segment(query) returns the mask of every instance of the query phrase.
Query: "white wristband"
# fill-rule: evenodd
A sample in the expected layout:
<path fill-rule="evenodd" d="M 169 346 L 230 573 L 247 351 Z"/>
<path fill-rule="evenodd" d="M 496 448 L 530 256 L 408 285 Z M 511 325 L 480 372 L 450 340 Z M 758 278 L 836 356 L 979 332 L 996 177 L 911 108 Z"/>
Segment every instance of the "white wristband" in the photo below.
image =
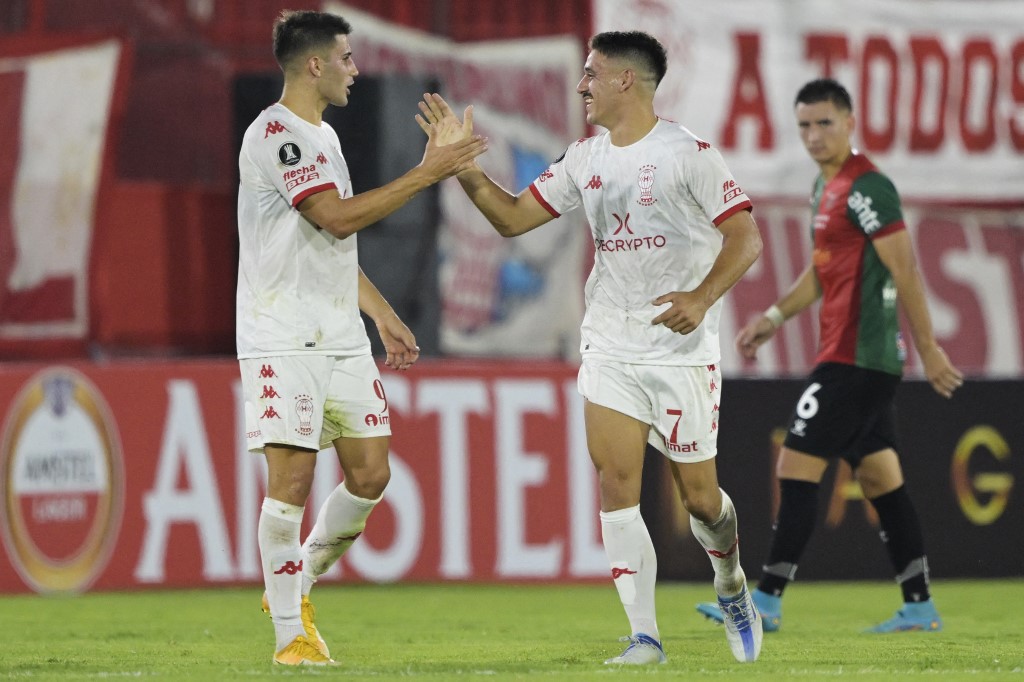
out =
<path fill-rule="evenodd" d="M 777 305 L 773 304 L 763 312 L 763 316 L 768 319 L 774 328 L 779 328 L 785 320 L 783 313 Z"/>

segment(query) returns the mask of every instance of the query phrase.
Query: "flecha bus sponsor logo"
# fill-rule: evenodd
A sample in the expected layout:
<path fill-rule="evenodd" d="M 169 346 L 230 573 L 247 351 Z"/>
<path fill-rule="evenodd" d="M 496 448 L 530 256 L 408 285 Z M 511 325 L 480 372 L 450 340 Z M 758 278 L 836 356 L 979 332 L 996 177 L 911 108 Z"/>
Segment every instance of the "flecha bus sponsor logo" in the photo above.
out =
<path fill-rule="evenodd" d="M 723 198 L 723 202 L 726 203 L 739 196 L 743 193 L 741 188 L 737 185 L 734 180 L 727 180 L 723 185 L 722 189 L 724 194 Z"/>
<path fill-rule="evenodd" d="M 288 171 L 281 175 L 285 183 L 286 190 L 290 191 L 295 188 L 321 178 L 316 166 L 312 164 Z"/>

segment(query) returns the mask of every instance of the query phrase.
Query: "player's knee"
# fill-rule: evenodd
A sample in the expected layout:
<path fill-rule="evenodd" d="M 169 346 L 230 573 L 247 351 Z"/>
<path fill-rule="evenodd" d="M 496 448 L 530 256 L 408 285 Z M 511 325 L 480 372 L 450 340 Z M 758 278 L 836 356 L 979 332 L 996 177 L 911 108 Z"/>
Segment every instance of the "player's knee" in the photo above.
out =
<path fill-rule="evenodd" d="M 717 489 L 709 490 L 688 493 L 682 500 L 684 507 L 691 516 L 706 524 L 714 523 L 721 516 L 722 508 L 722 497 Z"/>
<path fill-rule="evenodd" d="M 390 480 L 391 474 L 389 466 L 385 465 L 377 467 L 355 471 L 346 476 L 346 487 L 353 495 L 366 499 L 376 499 L 382 495 Z"/>
<path fill-rule="evenodd" d="M 312 482 L 311 478 L 295 472 L 291 475 L 275 477 L 268 481 L 267 493 L 268 497 L 298 506 L 304 506 L 310 492 Z"/>

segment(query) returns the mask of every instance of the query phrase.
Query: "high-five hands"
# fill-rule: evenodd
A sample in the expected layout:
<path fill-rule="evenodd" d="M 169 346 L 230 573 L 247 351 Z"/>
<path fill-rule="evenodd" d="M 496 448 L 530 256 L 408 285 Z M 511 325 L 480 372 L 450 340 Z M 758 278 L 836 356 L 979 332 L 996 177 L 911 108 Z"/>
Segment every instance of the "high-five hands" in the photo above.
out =
<path fill-rule="evenodd" d="M 488 150 L 486 137 L 472 134 L 472 118 L 470 109 L 468 109 L 465 123 L 459 122 L 446 103 L 437 95 L 424 95 L 427 107 L 423 101 L 419 105 L 425 116 L 416 115 L 416 121 L 427 135 L 428 140 L 420 167 L 429 173 L 435 181 L 450 177 L 473 166 L 475 158 Z"/>
<path fill-rule="evenodd" d="M 475 157 L 487 149 L 486 138 L 473 134 L 473 106 L 467 106 L 461 122 L 442 97 L 436 94 L 426 93 L 423 100 L 418 105 L 422 113 L 415 116 L 416 122 L 428 136 L 428 151 L 431 145 L 441 148 L 452 146 L 458 148 L 466 144 L 468 140 L 481 140 L 484 146 L 481 151 L 471 156 L 461 164 L 456 173 L 476 167 Z"/>

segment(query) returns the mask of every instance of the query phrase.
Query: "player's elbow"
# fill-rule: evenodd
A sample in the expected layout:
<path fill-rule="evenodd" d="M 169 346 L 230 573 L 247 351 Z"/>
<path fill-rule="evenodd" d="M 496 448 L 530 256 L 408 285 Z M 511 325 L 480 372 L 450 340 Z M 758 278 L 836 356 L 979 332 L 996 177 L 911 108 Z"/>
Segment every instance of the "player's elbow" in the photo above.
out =
<path fill-rule="evenodd" d="M 327 232 L 339 240 L 343 240 L 354 234 L 358 231 L 358 227 L 346 221 L 333 221 L 323 224 L 317 226 L 317 228 Z"/>

